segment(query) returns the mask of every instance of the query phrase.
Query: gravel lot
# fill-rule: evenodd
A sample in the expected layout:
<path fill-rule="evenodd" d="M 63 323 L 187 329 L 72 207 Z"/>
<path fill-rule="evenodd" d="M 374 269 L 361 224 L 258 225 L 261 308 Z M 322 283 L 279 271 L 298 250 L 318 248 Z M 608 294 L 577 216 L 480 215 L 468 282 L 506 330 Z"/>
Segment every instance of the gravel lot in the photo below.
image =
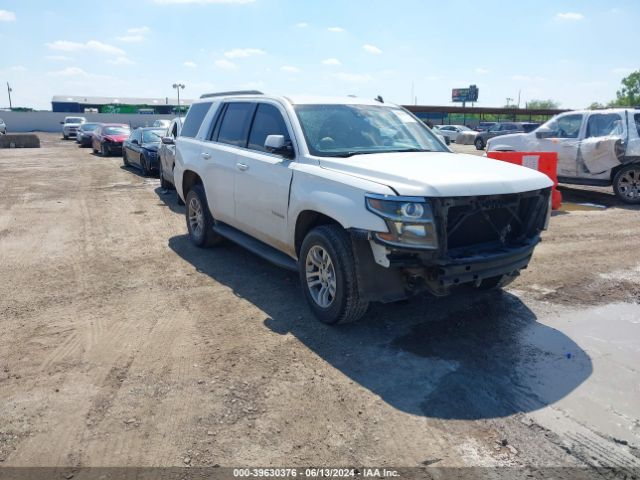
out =
<path fill-rule="evenodd" d="M 337 328 L 321 325 L 308 313 L 296 276 L 271 265 L 231 244 L 205 251 L 190 245 L 181 208 L 173 192 L 161 191 L 158 180 L 144 178 L 135 170 L 124 169 L 120 157 L 102 158 L 50 134 L 42 134 L 43 149 L 0 150 L 0 435 L 0 466 L 304 466 L 308 465 L 447 466 L 614 466 L 620 469 L 640 468 L 640 234 L 639 209 L 619 204 L 608 189 L 563 188 L 565 201 L 598 203 L 607 209 L 569 204 L 554 216 L 528 270 L 503 293 L 459 295 L 442 299 L 422 297 L 398 304 L 373 306 L 364 322 Z"/>

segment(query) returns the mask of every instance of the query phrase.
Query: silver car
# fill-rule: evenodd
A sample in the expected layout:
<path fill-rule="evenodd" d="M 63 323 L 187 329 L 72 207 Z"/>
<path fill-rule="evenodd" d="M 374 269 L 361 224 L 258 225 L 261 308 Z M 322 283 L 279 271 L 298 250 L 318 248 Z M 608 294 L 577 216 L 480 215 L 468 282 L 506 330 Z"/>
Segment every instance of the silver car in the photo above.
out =
<path fill-rule="evenodd" d="M 1 120 L 0 118 L 0 133 L 2 134 L 6 134 L 6 125 L 2 118 Z"/>
<path fill-rule="evenodd" d="M 162 138 L 162 142 L 158 150 L 159 160 L 159 176 L 161 183 L 161 187 L 165 189 L 174 189 L 174 184 L 173 171 L 175 163 L 175 140 L 180 134 L 184 120 L 177 116 L 171 122 L 168 127 L 164 137 Z"/>

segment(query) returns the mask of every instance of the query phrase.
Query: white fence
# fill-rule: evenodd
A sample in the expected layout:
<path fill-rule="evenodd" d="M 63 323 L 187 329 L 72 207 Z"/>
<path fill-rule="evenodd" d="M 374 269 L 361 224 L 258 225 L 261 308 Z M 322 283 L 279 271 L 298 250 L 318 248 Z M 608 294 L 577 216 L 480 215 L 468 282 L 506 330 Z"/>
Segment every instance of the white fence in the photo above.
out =
<path fill-rule="evenodd" d="M 174 115 L 120 114 L 92 113 L 77 114 L 60 112 L 8 112 L 0 111 L 0 117 L 6 124 L 8 133 L 41 131 L 48 132 L 61 132 L 62 128 L 61 121 L 63 121 L 65 116 L 81 116 L 86 118 L 88 122 L 115 123 L 124 123 L 128 124 L 133 128 L 147 126 L 151 126 L 156 119 L 172 119 Z"/>

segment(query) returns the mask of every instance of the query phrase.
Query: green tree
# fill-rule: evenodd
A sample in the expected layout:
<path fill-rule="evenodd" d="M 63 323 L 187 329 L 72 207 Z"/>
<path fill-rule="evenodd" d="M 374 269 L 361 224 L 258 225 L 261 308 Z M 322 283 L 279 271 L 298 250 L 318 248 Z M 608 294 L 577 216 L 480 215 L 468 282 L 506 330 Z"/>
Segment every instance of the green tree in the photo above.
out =
<path fill-rule="evenodd" d="M 560 103 L 551 99 L 543 100 L 534 99 L 526 103 L 527 108 L 532 109 L 559 109 Z"/>
<path fill-rule="evenodd" d="M 640 70 L 634 72 L 621 80 L 622 88 L 616 92 L 617 99 L 610 103 L 613 106 L 635 106 L 640 105 Z"/>
<path fill-rule="evenodd" d="M 594 102 L 589 105 L 588 109 L 593 110 L 602 109 L 606 108 L 605 105 L 598 102 Z"/>

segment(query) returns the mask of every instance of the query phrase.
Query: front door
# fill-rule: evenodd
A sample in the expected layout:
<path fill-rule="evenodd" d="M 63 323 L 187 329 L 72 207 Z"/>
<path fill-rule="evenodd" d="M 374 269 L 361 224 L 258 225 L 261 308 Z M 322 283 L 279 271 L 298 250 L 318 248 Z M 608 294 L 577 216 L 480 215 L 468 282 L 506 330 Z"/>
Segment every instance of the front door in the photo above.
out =
<path fill-rule="evenodd" d="M 583 122 L 584 118 L 583 114 L 567 114 L 559 116 L 555 121 L 546 124 L 552 131 L 550 137 L 539 140 L 541 151 L 557 152 L 558 156 L 558 167 L 557 172 L 559 176 L 576 178 L 577 174 L 577 161 Z"/>
<path fill-rule="evenodd" d="M 282 249 L 287 249 L 287 220 L 289 191 L 292 175 L 291 165 L 293 160 L 265 151 L 264 144 L 268 135 L 283 135 L 287 143 L 291 141 L 290 131 L 285 120 L 287 114 L 273 103 L 259 103 L 249 134 L 247 150 L 237 156 L 235 190 L 236 218 L 240 229 L 266 242 Z"/>

